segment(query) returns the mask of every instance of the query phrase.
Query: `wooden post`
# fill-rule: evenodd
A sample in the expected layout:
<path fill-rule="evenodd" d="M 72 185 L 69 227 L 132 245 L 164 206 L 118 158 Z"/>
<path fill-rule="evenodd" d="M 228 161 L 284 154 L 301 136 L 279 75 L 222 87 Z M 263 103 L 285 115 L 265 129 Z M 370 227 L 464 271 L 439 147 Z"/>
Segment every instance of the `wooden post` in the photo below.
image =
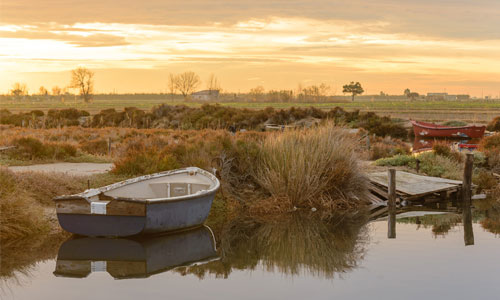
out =
<path fill-rule="evenodd" d="M 367 150 L 370 150 L 370 138 L 368 134 L 366 137 L 366 140 Z"/>
<path fill-rule="evenodd" d="M 108 137 L 108 155 L 111 156 L 111 146 L 112 142 L 110 137 Z"/>
<path fill-rule="evenodd" d="M 420 160 L 418 159 L 416 159 L 416 172 L 419 173 L 420 165 Z"/>
<path fill-rule="evenodd" d="M 472 181 L 473 163 L 473 154 L 469 153 L 466 156 L 463 179 L 462 190 L 462 197 L 463 203 L 464 205 L 468 205 L 470 208 L 471 196 Z"/>
<path fill-rule="evenodd" d="M 462 188 L 462 204 L 463 212 L 462 219 L 464 227 L 464 240 L 465 246 L 474 245 L 474 238 L 472 224 L 471 201 L 472 176 L 473 168 L 473 154 L 467 153 L 466 160 L 464 170 L 464 174 Z"/>
<path fill-rule="evenodd" d="M 388 172 L 388 210 L 389 214 L 388 219 L 388 238 L 392 239 L 397 237 L 396 236 L 396 180 L 396 169 L 389 169 Z"/>
<path fill-rule="evenodd" d="M 87 181 L 88 189 L 90 189 L 90 180 L 88 179 Z"/>

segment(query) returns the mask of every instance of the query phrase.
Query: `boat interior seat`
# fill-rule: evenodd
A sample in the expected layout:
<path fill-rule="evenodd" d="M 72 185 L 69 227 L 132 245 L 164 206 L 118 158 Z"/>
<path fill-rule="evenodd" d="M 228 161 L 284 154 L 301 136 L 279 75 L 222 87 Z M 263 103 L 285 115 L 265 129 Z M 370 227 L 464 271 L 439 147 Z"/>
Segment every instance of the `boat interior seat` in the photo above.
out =
<path fill-rule="evenodd" d="M 196 183 L 176 182 L 171 182 L 167 183 L 163 182 L 159 182 L 157 183 L 153 183 L 149 184 L 149 185 L 156 197 L 161 198 L 175 197 L 189 195 L 205 190 L 209 190 L 210 186 L 209 184 Z"/>

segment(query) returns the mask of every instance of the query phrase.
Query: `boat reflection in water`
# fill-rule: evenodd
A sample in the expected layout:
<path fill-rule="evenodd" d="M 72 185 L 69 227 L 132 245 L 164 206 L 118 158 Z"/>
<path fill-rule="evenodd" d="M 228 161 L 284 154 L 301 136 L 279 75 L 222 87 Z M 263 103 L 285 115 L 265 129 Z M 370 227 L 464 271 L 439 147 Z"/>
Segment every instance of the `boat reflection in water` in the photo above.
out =
<path fill-rule="evenodd" d="M 423 152 L 432 150 L 435 143 L 437 143 L 449 145 L 449 147 L 456 151 L 463 152 L 472 151 L 477 150 L 480 139 L 474 139 L 458 140 L 460 141 L 449 139 L 431 139 L 427 138 L 427 139 L 420 137 L 415 137 L 412 149 L 413 149 L 413 153 Z"/>
<path fill-rule="evenodd" d="M 181 266 L 189 266 L 218 259 L 215 240 L 210 227 L 204 226 L 193 230 L 151 237 L 109 239 L 111 238 L 74 237 L 64 242 L 59 249 L 55 272 L 56 276 L 83 278 L 88 276 L 91 272 L 103 271 L 107 272 L 116 279 L 135 278 L 143 278 Z"/>

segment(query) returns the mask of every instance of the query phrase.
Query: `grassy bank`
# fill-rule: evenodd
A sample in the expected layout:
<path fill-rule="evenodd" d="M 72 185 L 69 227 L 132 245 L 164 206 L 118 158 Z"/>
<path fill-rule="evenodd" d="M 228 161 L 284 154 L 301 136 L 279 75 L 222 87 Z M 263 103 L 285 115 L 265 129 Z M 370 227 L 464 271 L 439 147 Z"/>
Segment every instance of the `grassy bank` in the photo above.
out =
<path fill-rule="evenodd" d="M 15 129 L 14 140 L 20 145 L 13 154 L 19 159 L 28 161 L 53 156 L 55 150 L 70 156 L 94 142 L 87 139 L 92 136 L 97 140 L 114 137 L 112 154 L 115 166 L 110 175 L 96 175 L 92 177 L 53 176 L 45 174 L 24 173 L 14 174 L 3 167 L 1 171 L 2 239 L 41 234 L 45 234 L 51 230 L 51 224 L 45 214 L 48 208 L 53 207 L 51 199 L 56 195 L 76 193 L 85 190 L 88 178 L 93 186 L 100 186 L 130 177 L 190 166 L 195 166 L 208 170 L 216 168 L 223 184 L 219 198 L 225 203 L 223 209 L 239 207 L 258 214 L 265 214 L 285 212 L 300 208 L 314 208 L 327 211 L 357 207 L 363 204 L 366 180 L 358 164 L 359 137 L 330 123 L 322 127 L 281 132 L 240 132 L 234 135 L 225 130 L 196 130 L 180 131 L 176 130 L 92 129 L 36 130 Z M 94 150 L 99 147 L 88 147 Z"/>
<path fill-rule="evenodd" d="M 106 174 L 96 175 L 88 177 L 82 177 L 66 175 L 64 176 L 55 176 L 51 174 L 29 172 L 23 173 L 14 173 L 6 168 L 0 166 L 0 242 L 5 242 L 21 238 L 45 236 L 60 231 L 60 229 L 55 218 L 54 207 L 52 198 L 59 195 L 76 193 L 85 190 L 89 180 L 93 188 L 124 179 L 124 176 L 119 176 Z"/>
<path fill-rule="evenodd" d="M 115 161 L 114 173 L 134 176 L 189 166 L 196 166 L 206 169 L 217 168 L 222 181 L 222 189 L 226 196 L 231 200 L 259 213 L 268 213 L 274 211 L 289 211 L 296 207 L 319 208 L 330 210 L 360 205 L 365 191 L 366 180 L 358 164 L 359 137 L 331 124 L 318 128 L 271 133 L 242 132 L 235 135 L 221 130 L 187 131 L 180 135 L 156 136 L 133 138 L 123 150 Z"/>

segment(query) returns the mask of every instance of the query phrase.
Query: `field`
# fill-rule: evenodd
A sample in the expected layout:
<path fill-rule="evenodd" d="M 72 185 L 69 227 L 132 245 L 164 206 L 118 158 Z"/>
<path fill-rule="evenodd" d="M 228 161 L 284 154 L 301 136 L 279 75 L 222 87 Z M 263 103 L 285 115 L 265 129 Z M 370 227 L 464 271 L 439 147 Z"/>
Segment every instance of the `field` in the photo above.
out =
<path fill-rule="evenodd" d="M 338 106 L 348 110 L 372 111 L 378 114 L 395 118 L 412 119 L 435 121 L 462 120 L 468 122 L 486 123 L 500 114 L 500 101 L 477 100 L 473 99 L 465 101 L 428 101 L 420 100 L 416 101 L 396 100 L 371 100 L 364 97 L 351 102 L 344 100 L 336 100 L 332 102 L 306 103 L 254 102 L 219 102 L 220 105 L 240 108 L 261 109 L 268 107 L 279 108 L 302 107 L 314 107 L 324 109 L 330 109 Z M 202 102 L 184 101 L 176 97 L 173 102 L 167 95 L 162 99 L 135 99 L 125 98 L 115 99 L 99 97 L 91 103 L 84 103 L 78 99 L 67 100 L 63 102 L 55 100 L 6 100 L 5 98 L 0 100 L 0 108 L 15 112 L 24 112 L 34 110 L 48 111 L 50 109 L 75 108 L 88 111 L 92 114 L 96 114 L 102 110 L 112 108 L 120 110 L 126 107 L 135 107 L 145 110 L 149 110 L 155 106 L 165 103 L 171 105 L 181 104 L 198 107 L 202 105 Z"/>

